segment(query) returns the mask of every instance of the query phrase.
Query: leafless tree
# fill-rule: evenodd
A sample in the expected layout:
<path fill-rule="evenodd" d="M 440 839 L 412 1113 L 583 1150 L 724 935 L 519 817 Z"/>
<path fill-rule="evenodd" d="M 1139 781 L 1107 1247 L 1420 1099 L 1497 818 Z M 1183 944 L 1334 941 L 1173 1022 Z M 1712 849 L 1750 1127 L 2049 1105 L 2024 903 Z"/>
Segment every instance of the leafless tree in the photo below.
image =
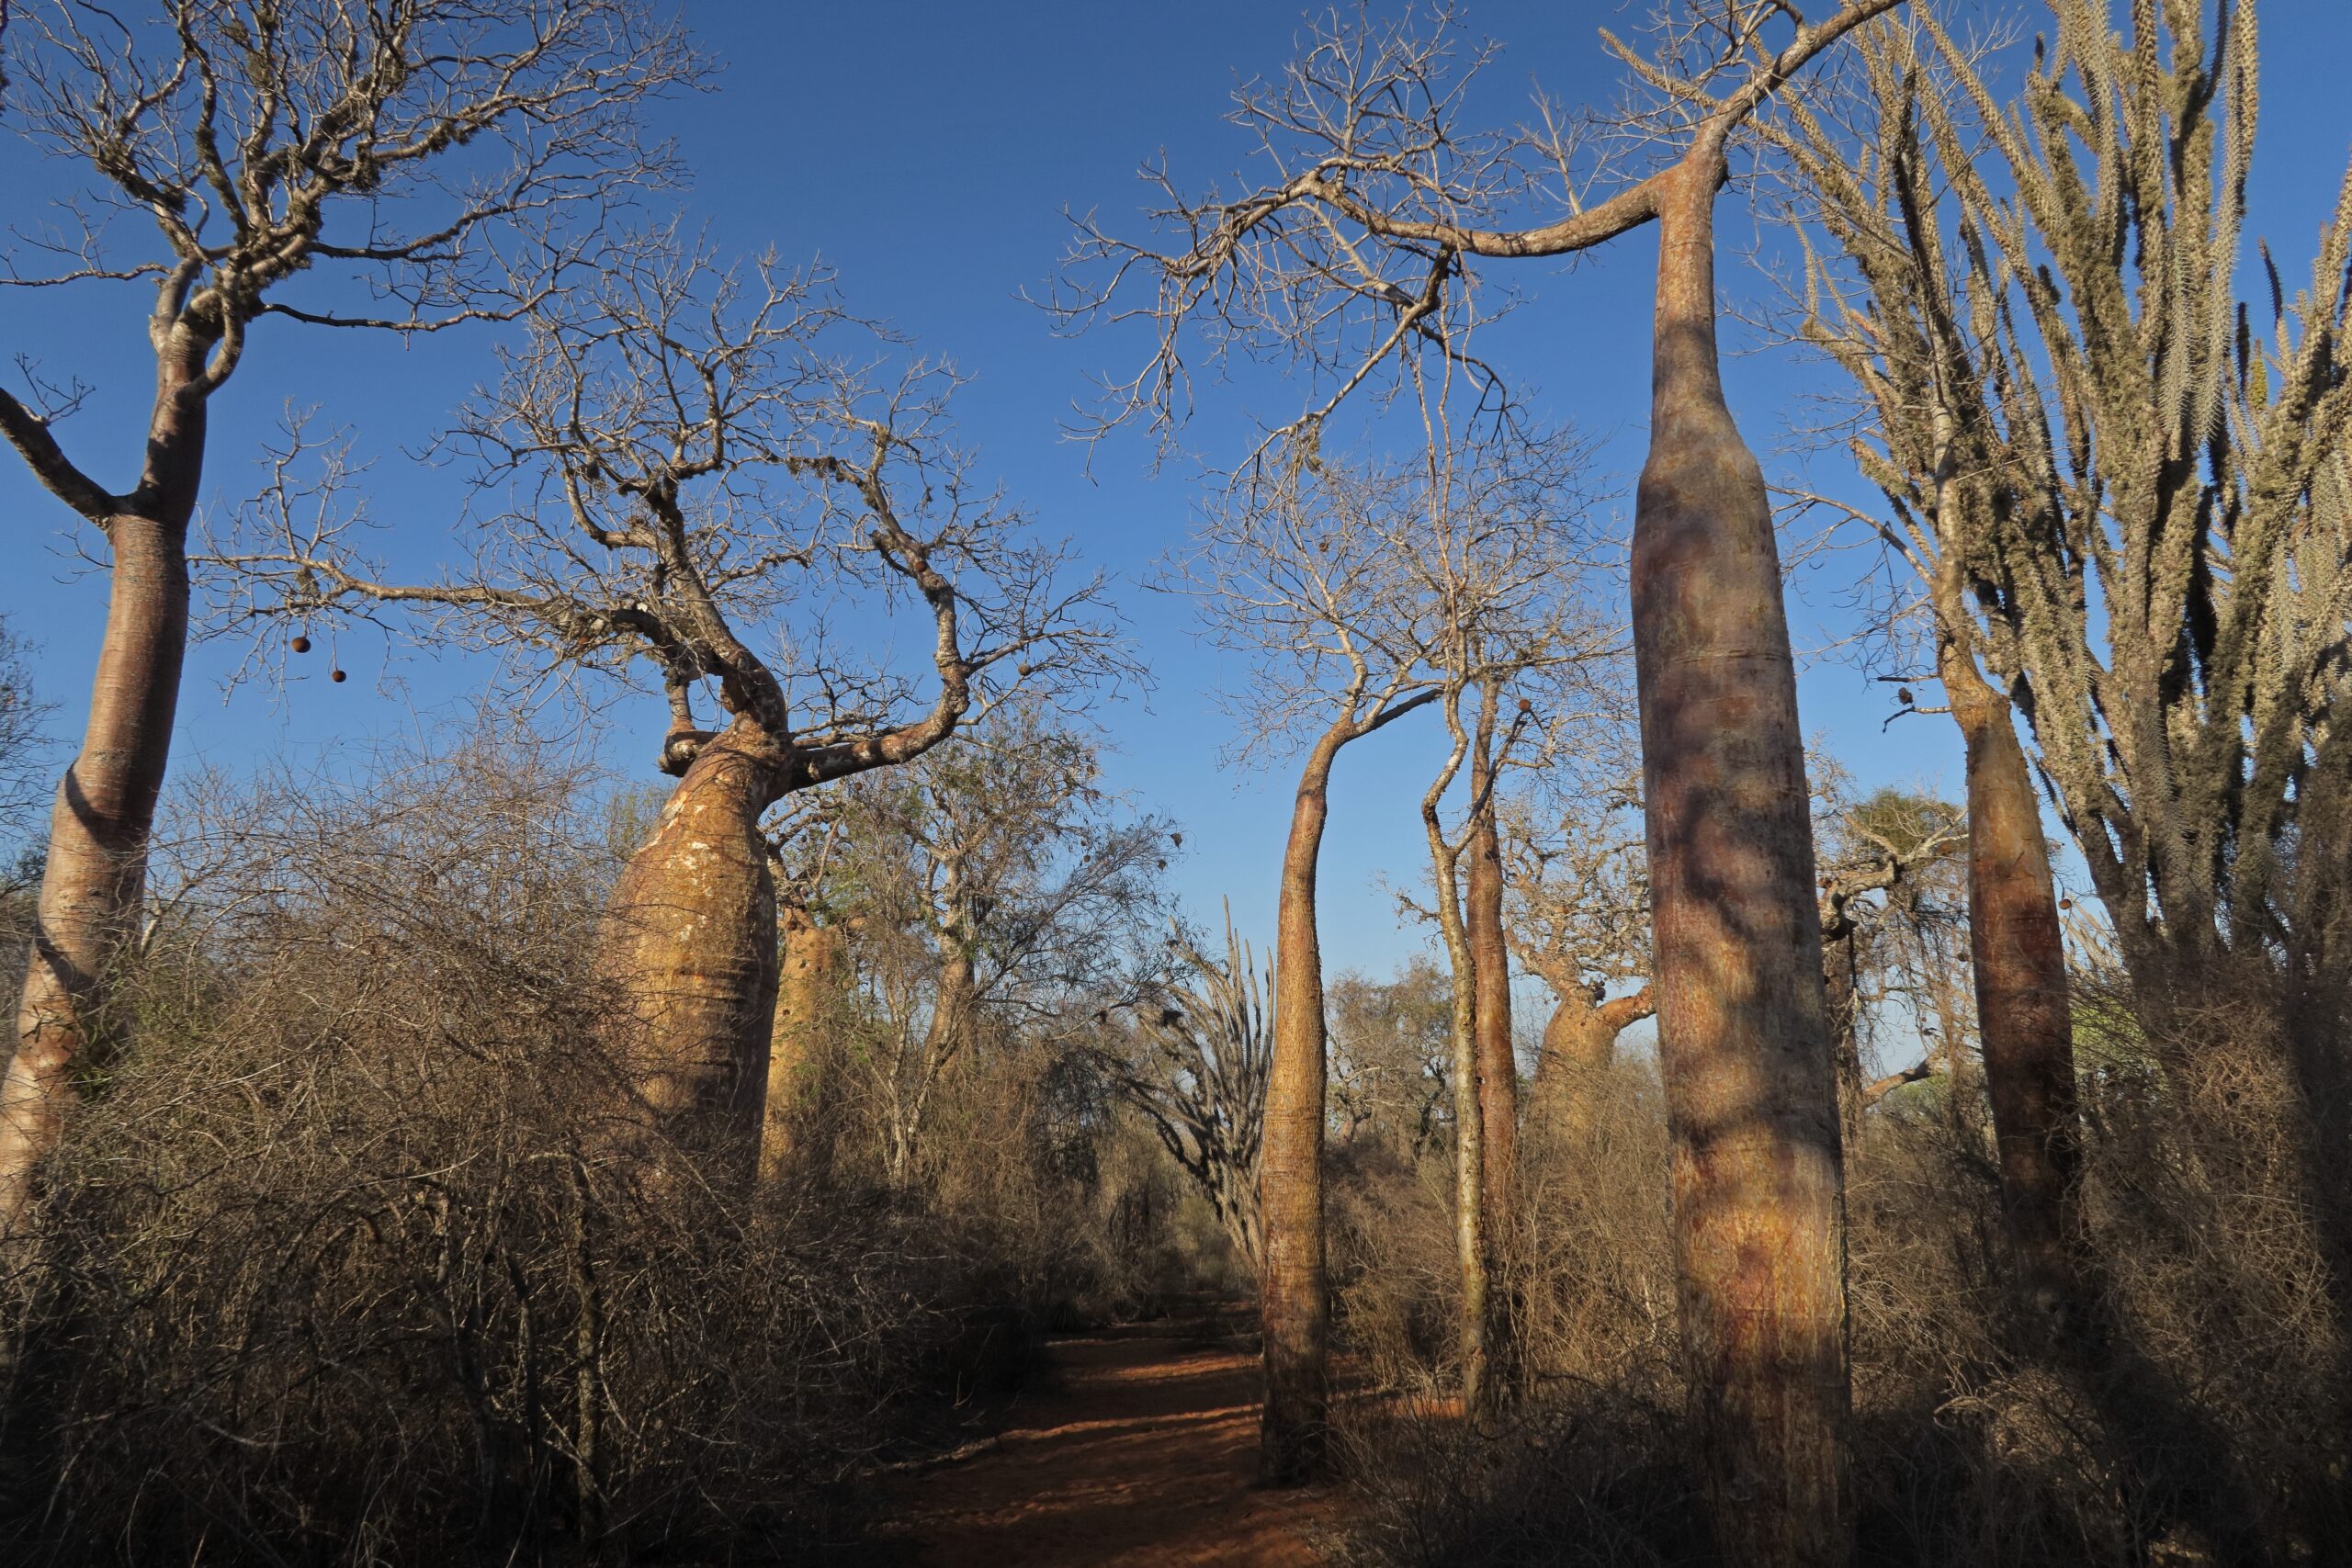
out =
<path fill-rule="evenodd" d="M 1106 1071 L 1132 1105 L 1141 1111 L 1170 1156 L 1206 1198 L 1227 1236 L 1253 1271 L 1261 1268 L 1264 1249 L 1260 1177 L 1272 1043 L 1254 954 L 1234 931 L 1228 908 L 1224 960 L 1208 959 L 1180 928 L 1170 942 L 1186 976 L 1159 983 L 1123 1016 L 1133 1019 L 1115 1045 L 1101 1046 Z"/>
<path fill-rule="evenodd" d="M 1264 1472 L 1275 1481 L 1299 1481 L 1321 1468 L 1327 1430 L 1329 1316 L 1322 1167 L 1327 1078 L 1325 1000 L 1316 910 L 1317 879 L 1331 773 L 1341 749 L 1435 699 L 1425 639 L 1406 572 L 1407 537 L 1417 518 L 1408 479 L 1319 459 L 1259 496 L 1231 494 L 1204 516 L 1192 551 L 1170 574 L 1168 586 L 1197 597 L 1208 641 L 1245 656 L 1249 684 L 1228 697 L 1243 729 L 1237 753 L 1306 745 L 1283 866 L 1278 904 L 1272 1032 L 1261 1168 L 1263 1248 L 1260 1284 L 1267 1382 L 1261 1443 Z"/>
<path fill-rule="evenodd" d="M 1330 985 L 1330 1091 L 1340 1143 L 1346 1147 L 1372 1139 L 1415 1161 L 1442 1145 L 1451 1101 L 1451 980 L 1425 955 L 1418 955 L 1391 978 L 1380 981 L 1359 974 L 1341 975 Z"/>
<path fill-rule="evenodd" d="M 1550 987 L 1556 1005 L 1544 1032 L 1528 1112 L 1529 1130 L 1574 1149 L 1590 1134 L 1600 1080 L 1613 1060 L 1616 1037 L 1654 1012 L 1647 886 L 1639 829 L 1637 786 L 1628 769 L 1616 770 L 1614 788 L 1605 783 L 1612 771 L 1602 767 L 1592 789 L 1547 792 L 1540 798 L 1523 796 L 1509 803 L 1503 820 L 1510 937 L 1521 964 Z M 1611 988 L 1635 982 L 1632 990 L 1611 997 Z"/>
<path fill-rule="evenodd" d="M 888 1046 L 872 1055 L 892 1181 L 909 1180 L 935 1104 L 992 1038 L 1061 1036 L 1074 1019 L 1133 1002 L 1165 963 L 1146 939 L 1165 907 L 1159 880 L 1172 845 L 1165 819 L 1125 815 L 1103 785 L 1096 741 L 1036 703 L 1014 703 L 904 772 L 859 782 L 828 805 L 846 833 L 830 874 L 841 888 L 822 895 L 842 924 L 854 923 L 882 998 Z"/>
<path fill-rule="evenodd" d="M 1656 220 L 1660 230 L 1651 451 L 1637 506 L 1632 579 L 1666 1078 L 1678 1145 L 1675 1181 L 1689 1373 L 1713 1525 L 1723 1551 L 1756 1562 L 1841 1561 L 1848 1548 L 1843 1475 L 1848 1404 L 1839 1146 L 1826 1032 L 1803 755 L 1770 509 L 1760 472 L 1724 405 L 1715 352 L 1713 211 L 1732 138 L 1793 74 L 1836 40 L 1900 0 L 1853 0 L 1812 18 L 1790 0 L 1707 0 L 1668 12 L 1651 56 L 1610 41 L 1650 97 L 1630 125 L 1668 161 L 1650 175 L 1589 203 L 1591 156 L 1555 115 L 1529 132 L 1484 136 L 1459 123 L 1464 75 L 1449 57 L 1446 29 L 1334 19 L 1279 78 L 1240 89 L 1234 116 L 1254 138 L 1268 175 L 1252 189 L 1193 197 L 1159 170 L 1166 248 L 1129 241 L 1089 220 L 1080 228 L 1077 293 L 1062 301 L 1072 322 L 1141 319 L 1156 334 L 1143 370 L 1110 391 L 1107 415 L 1176 423 L 1190 394 L 1185 345 L 1286 356 L 1312 371 L 1306 407 L 1273 428 L 1258 452 L 1314 447 L 1326 419 L 1359 388 L 1411 388 L 1433 430 L 1465 389 L 1474 412 L 1493 412 L 1503 383 L 1473 345 L 1485 262 L 1573 254 Z M 1512 202 L 1536 189 L 1540 172 L 1563 215 L 1519 225 Z"/>
<path fill-rule="evenodd" d="M 1970 740 L 1973 936 L 1985 1056 L 2010 1228 L 2028 1286 L 2054 1311 L 2082 1315 L 2075 1077 L 2062 939 L 2033 787 L 2009 710 L 2030 724 L 2038 770 L 2080 849 L 2144 1005 L 2198 993 L 2231 961 L 2265 972 L 2297 945 L 2294 893 L 2304 801 L 2326 796 L 2328 714 L 2342 694 L 2352 592 L 2345 576 L 2352 395 L 2342 350 L 2352 237 L 2352 175 L 2320 237 L 2310 289 L 2290 299 L 2266 250 L 2270 331 L 2261 332 L 2234 289 L 2254 141 L 2257 44 L 2253 6 L 2135 8 L 2121 33 L 2098 0 L 2054 0 L 2052 41 L 2013 101 L 1985 62 L 1924 12 L 1914 28 L 1874 32 L 1857 92 L 1814 117 L 1793 117 L 1783 138 L 1825 242 L 1809 271 L 1803 333 L 1855 378 L 1869 427 L 1854 450 L 1888 504 L 1866 524 L 1883 541 L 1909 604 L 1930 615 L 1947 704 Z M 2306 1052 L 2307 1091 L 2344 1147 L 2345 1075 Z"/>
<path fill-rule="evenodd" d="M 1064 548 L 1033 537 L 1022 517 L 978 483 L 946 423 L 952 372 L 918 360 L 897 373 L 869 365 L 870 333 L 844 318 L 820 277 L 721 268 L 706 251 L 657 231 L 611 252 L 597 288 L 538 311 L 497 388 L 474 400 L 450 443 L 478 466 L 470 557 L 433 581 L 397 583 L 359 549 L 364 511 L 296 502 L 290 455 L 238 540 L 220 551 L 216 623 L 284 634 L 407 615 L 429 636 L 505 651 L 534 672 L 658 673 L 671 709 L 658 765 L 678 780 L 657 829 L 624 871 L 612 897 L 602 969 L 638 1007 L 671 1058 L 640 1087 L 650 1111 L 678 1139 L 688 1123 L 747 1172 L 763 1124 L 777 960 L 775 894 L 761 815 L 791 792 L 920 756 L 1015 691 L 1069 694 L 1121 662 L 1094 581 L 1063 584 Z M 831 617 L 874 621 L 910 606 L 928 634 L 929 687 L 881 658 L 864 661 Z M 698 723 L 694 700 L 708 682 L 724 720 L 716 729 Z M 778 651 L 763 655 L 747 641 L 765 630 Z"/>
<path fill-rule="evenodd" d="M 693 72 L 677 31 L 635 0 L 555 0 L 521 9 L 467 0 L 155 0 L 127 10 L 76 0 L 40 0 L 17 11 L 6 36 L 14 116 L 41 150 L 79 166 L 86 185 L 59 203 L 63 226 L 18 242 L 0 280 L 25 289 L 114 279 L 148 282 L 157 389 L 130 488 L 112 491 L 61 445 L 56 429 L 89 389 L 27 366 L 23 395 L 0 390 L 0 430 L 52 496 L 105 536 L 110 601 L 85 739 L 57 796 L 35 942 L 0 1108 L 0 1232 L 21 1213 L 38 1161 L 56 1141 L 79 1057 L 104 1027 L 99 1011 L 116 955 L 140 906 L 147 840 L 164 777 L 188 625 L 187 527 L 198 496 L 209 400 L 244 361 L 250 330 L 264 319 L 416 332 L 513 314 L 542 297 L 594 237 L 603 210 L 628 185 L 662 176 L 668 159 L 639 140 L 636 107 Z M 101 243 L 111 216 L 136 220 L 151 247 L 134 255 Z"/>

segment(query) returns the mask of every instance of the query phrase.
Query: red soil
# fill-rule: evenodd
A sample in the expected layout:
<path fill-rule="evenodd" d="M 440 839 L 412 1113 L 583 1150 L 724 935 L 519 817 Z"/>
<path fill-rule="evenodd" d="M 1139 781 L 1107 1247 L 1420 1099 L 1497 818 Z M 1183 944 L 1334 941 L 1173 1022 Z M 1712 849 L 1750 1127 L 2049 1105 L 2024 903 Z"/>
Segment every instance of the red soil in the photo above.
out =
<path fill-rule="evenodd" d="M 1323 1493 L 1254 1489 L 1260 1371 L 1256 1357 L 1186 1344 L 1186 1325 L 1148 1323 L 1050 1340 L 1046 1391 L 1023 1401 L 996 1445 L 972 1458 L 934 1468 L 899 1482 L 899 1518 L 924 1568 L 1320 1568 L 1325 1560 L 1307 1539 L 1332 1505 Z"/>

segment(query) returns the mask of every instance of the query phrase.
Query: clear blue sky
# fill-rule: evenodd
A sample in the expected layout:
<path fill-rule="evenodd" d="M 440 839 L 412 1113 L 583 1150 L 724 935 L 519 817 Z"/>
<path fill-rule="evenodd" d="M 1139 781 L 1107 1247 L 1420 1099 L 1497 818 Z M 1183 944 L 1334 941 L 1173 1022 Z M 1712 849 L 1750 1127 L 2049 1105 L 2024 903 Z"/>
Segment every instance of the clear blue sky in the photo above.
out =
<path fill-rule="evenodd" d="M 1187 829 L 1179 887 L 1203 919 L 1227 894 L 1249 933 L 1266 936 L 1289 794 L 1283 777 L 1219 769 L 1227 724 L 1210 696 L 1225 671 L 1189 635 L 1187 607 L 1132 585 L 1185 531 L 1194 484 L 1178 468 L 1150 476 L 1145 438 L 1114 439 L 1088 460 L 1060 428 L 1089 372 L 1131 366 L 1132 340 L 1059 340 L 1018 291 L 1046 280 L 1066 242 L 1065 206 L 1127 219 L 1145 199 L 1134 168 L 1161 149 L 1193 185 L 1233 172 L 1246 149 L 1219 117 L 1236 77 L 1275 71 L 1290 52 L 1297 10 L 1240 0 L 1027 0 L 1023 5 L 879 0 L 847 6 L 788 0 L 699 0 L 687 9 L 703 48 L 726 64 L 709 92 L 654 110 L 695 172 L 685 206 L 727 249 L 827 258 L 853 300 L 978 378 L 960 401 L 964 434 L 1015 499 L 1114 577 L 1157 692 L 1110 712 L 1114 783 Z M 403 344 L 271 321 L 261 324 L 237 377 L 217 401 L 207 499 L 229 502 L 254 487 L 252 458 L 287 400 L 317 406 L 377 457 L 372 503 L 394 563 L 420 574 L 447 557 L 453 484 L 404 457 L 487 371 L 490 331 Z M 1650 240 L 1645 231 L 1572 270 L 1524 266 L 1516 278 L 1532 298 L 1498 356 L 1550 412 L 1610 438 L 1603 459 L 1629 501 L 1644 434 Z M 352 682 L 220 693 L 238 649 L 216 643 L 194 651 L 175 746 L 179 770 L 403 729 L 458 710 L 491 674 L 484 660 L 417 655 L 392 664 L 370 640 L 344 648 Z M 2352 54 L 2352 8 L 2343 0 L 2261 0 L 2266 66 L 2255 220 L 2294 276 L 2342 172 L 2352 131 L 2340 97 Z M 1425 940 L 1399 927 L 1377 879 L 1419 880 L 1415 801 L 1436 746 L 1436 726 L 1406 723 L 1349 752 L 1339 772 L 1325 871 L 1326 949 L 1340 965 L 1386 966 Z M 0 292 L 0 348 L 98 384 L 100 395 L 61 435 L 104 482 L 122 484 L 144 420 L 149 367 L 137 291 L 96 284 L 66 292 Z M 0 507 L 18 542 L 0 607 L 42 650 L 37 679 L 75 732 L 103 613 L 104 581 L 58 553 L 62 511 L 0 453 Z M 1634 25 L 1647 0 L 1487 0 L 1469 8 L 1471 28 L 1508 46 L 1489 81 L 1505 113 L 1532 79 L 1570 103 L 1605 99 L 1614 82 L 1593 31 Z M 1912 718 L 1882 734 L 1888 697 L 1843 664 L 1817 662 L 1802 678 L 1804 720 L 1868 784 L 1890 782 L 1958 790 L 1958 748 L 1947 720 Z M 1732 397 L 1752 443 L 1769 451 L 1820 368 L 1762 353 L 1729 365 Z M 1851 563 L 1835 557 L 1800 580 L 1792 609 L 1800 647 L 1819 647 L 1839 631 L 1838 577 Z M 14 136 L 0 140 L 0 189 L 17 223 L 74 171 L 35 162 Z M 621 708 L 610 754 L 648 779 L 659 719 L 649 708 Z M 1745 216 L 1725 205 L 1727 239 L 1744 238 Z M 1727 293 L 1750 287 L 1727 266 Z"/>

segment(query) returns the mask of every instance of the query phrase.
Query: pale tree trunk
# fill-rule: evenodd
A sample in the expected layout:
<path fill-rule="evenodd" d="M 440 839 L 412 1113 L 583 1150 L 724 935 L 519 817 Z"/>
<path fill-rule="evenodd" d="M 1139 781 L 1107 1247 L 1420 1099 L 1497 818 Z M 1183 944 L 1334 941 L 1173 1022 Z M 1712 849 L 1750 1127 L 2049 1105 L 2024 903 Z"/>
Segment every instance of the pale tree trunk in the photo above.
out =
<path fill-rule="evenodd" d="M 1450 1030 L 1455 1147 L 1455 1237 L 1463 1296 L 1458 1334 L 1464 1414 L 1475 1416 L 1486 1410 L 1492 1394 L 1490 1373 L 1491 1285 L 1487 1252 L 1480 1051 L 1476 1032 L 1475 965 L 1461 909 L 1460 892 L 1452 860 L 1438 844 L 1438 829 L 1432 820 L 1430 832 L 1437 856 L 1437 897 L 1441 930 L 1452 971 Z"/>
<path fill-rule="evenodd" d="M 1322 1167 L 1326 1079 L 1326 1016 L 1316 904 L 1319 849 L 1327 818 L 1329 778 L 1338 752 L 1356 734 L 1356 725 L 1342 721 L 1321 736 L 1302 768 L 1283 866 L 1278 907 L 1272 1043 L 1263 1122 L 1260 1185 L 1263 1258 L 1260 1285 L 1265 1381 L 1261 1435 L 1262 1472 L 1272 1483 L 1293 1484 L 1322 1470 L 1327 1450 L 1329 1312 Z"/>
<path fill-rule="evenodd" d="M 808 1151 L 794 1147 L 794 1133 L 813 1113 L 821 1115 L 831 1065 L 827 1059 L 829 1027 L 839 1007 L 848 968 L 844 932 L 840 926 L 816 924 L 803 902 L 797 898 L 780 902 L 778 912 L 779 976 L 770 1036 L 766 1109 L 759 1159 L 763 1179 L 781 1178 L 797 1156 L 820 1156 L 831 1147 L 830 1136 L 820 1136 Z"/>
<path fill-rule="evenodd" d="M 1986 1092 L 1991 1104 L 2005 1218 L 2029 1301 L 2050 1323 L 2078 1331 L 2090 1317 L 2080 1271 L 2083 1242 L 2077 1198 L 2082 1156 L 2066 964 L 2056 896 L 2034 784 L 2004 695 L 1983 680 L 1967 650 L 1947 640 L 1939 653 L 1940 679 L 1966 743 L 1971 945 Z"/>
<path fill-rule="evenodd" d="M 1556 1143 L 1579 1149 L 1589 1145 L 1596 1130 L 1599 1100 L 1613 1065 L 1615 1040 L 1625 1029 L 1654 1012 L 1653 993 L 1649 986 L 1628 997 L 1596 1001 L 1583 985 L 1572 976 L 1555 987 L 1558 999 L 1547 1026 L 1530 1098 L 1528 1123 Z"/>
<path fill-rule="evenodd" d="M 1701 1474 L 1717 1548 L 1728 1561 L 1755 1565 L 1843 1564 L 1851 1550 L 1846 1481 L 1849 1399 L 1842 1170 L 1802 741 L 1772 516 L 1759 468 L 1739 435 L 1723 398 L 1715 343 L 1712 208 L 1724 171 L 1720 159 L 1690 159 L 1660 178 L 1652 441 L 1638 489 L 1632 578 L 1663 1075 L 1672 1136 L 1672 1195 L 1685 1362 Z"/>
<path fill-rule="evenodd" d="M 644 1032 L 637 1090 L 657 1128 L 698 1152 L 715 1156 L 715 1173 L 732 1185 L 753 1175 L 763 1128 L 778 971 L 775 892 L 759 818 L 780 795 L 784 766 L 765 736 L 741 720 L 705 744 L 675 787 L 650 840 L 627 863 L 607 903 L 599 946 L 598 969 L 629 1001 Z"/>
<path fill-rule="evenodd" d="M 1479 802 L 1467 848 L 1466 908 L 1467 943 L 1476 976 L 1475 1018 L 1484 1139 L 1483 1175 L 1488 1213 L 1496 1217 L 1510 1213 L 1518 1128 L 1518 1076 L 1513 1038 L 1509 954 L 1503 913 L 1505 883 L 1495 809 L 1491 750 L 1493 691 L 1482 705 L 1472 776 L 1473 797 Z"/>
<path fill-rule="evenodd" d="M 208 410 L 198 381 L 207 344 L 182 326 L 164 340 L 143 479 L 104 523 L 111 559 L 108 608 L 82 747 L 62 778 L 54 805 L 34 937 L 18 1010 L 15 1048 L 0 1088 L 0 1238 L 14 1232 L 33 1195 L 38 1170 L 62 1137 L 77 1076 L 109 1026 L 103 1014 L 114 967 L 140 920 L 152 824 L 165 775 L 187 636 L 190 594 L 185 542 L 201 477 Z"/>
<path fill-rule="evenodd" d="M 1517 1384 L 1517 1361 L 1508 1284 L 1516 1250 L 1515 1201 L 1519 1095 L 1511 1008 L 1509 949 L 1503 914 L 1505 882 L 1496 813 L 1494 738 L 1500 682 L 1484 682 L 1472 761 L 1473 817 L 1467 846 L 1465 942 L 1474 977 L 1473 1019 L 1480 1113 L 1483 1234 L 1487 1283 L 1486 1359 L 1492 1392 L 1501 1397 Z"/>

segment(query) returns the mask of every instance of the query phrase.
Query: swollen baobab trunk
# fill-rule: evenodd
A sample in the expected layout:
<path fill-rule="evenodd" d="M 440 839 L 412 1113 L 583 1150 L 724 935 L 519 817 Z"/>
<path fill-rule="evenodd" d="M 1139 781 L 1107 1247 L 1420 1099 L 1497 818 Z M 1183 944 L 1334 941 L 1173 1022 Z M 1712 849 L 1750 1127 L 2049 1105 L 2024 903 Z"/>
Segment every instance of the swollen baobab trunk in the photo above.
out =
<path fill-rule="evenodd" d="M 766 1104 L 760 1155 L 761 1177 L 771 1179 L 783 1175 L 792 1163 L 796 1125 L 822 1092 L 824 1031 L 842 987 L 847 957 L 843 931 L 838 926 L 817 924 L 801 900 L 780 899 L 777 916 L 779 971 L 770 1036 Z M 818 1140 L 818 1150 L 827 1147 L 827 1140 Z"/>
<path fill-rule="evenodd" d="M 1260 1285 L 1266 1389 L 1261 1417 L 1261 1468 L 1268 1481 L 1288 1484 L 1311 1477 L 1323 1467 L 1327 1445 L 1329 1312 L 1322 1167 L 1326 1078 L 1326 1017 L 1316 901 L 1320 843 L 1328 817 L 1328 784 L 1338 752 L 1359 730 L 1352 721 L 1341 721 L 1321 736 L 1303 765 L 1283 866 L 1278 906 L 1272 1053 L 1267 1082 L 1260 1179 L 1263 1255 Z"/>
<path fill-rule="evenodd" d="M 657 1126 L 697 1152 L 712 1153 L 729 1179 L 749 1177 L 764 1120 L 770 1036 L 777 988 L 776 899 L 766 845 L 758 831 L 759 818 L 780 795 L 781 763 L 757 732 L 741 721 L 704 746 L 679 781 L 650 840 L 627 863 L 608 902 L 600 940 L 597 969 L 629 1003 L 644 1031 L 635 1077 L 639 1096 Z"/>
<path fill-rule="evenodd" d="M 1947 642 L 1939 660 L 1949 703 L 1965 739 L 1969 842 L 1970 934 L 1985 1087 L 1993 1112 L 2005 1217 L 2028 1299 L 2055 1327 L 2078 1329 L 2087 1321 L 2078 1269 L 2077 1190 L 2081 1148 L 2066 966 L 2054 885 L 2033 782 L 2004 695 L 1986 683 L 1965 651 Z"/>
<path fill-rule="evenodd" d="M 1807 787 L 1771 511 L 1758 465 L 1739 435 L 1724 399 L 1716 351 L 1712 209 L 1724 169 L 1720 156 L 1689 159 L 1656 178 L 1659 245 L 1651 445 L 1638 489 L 1632 578 L 1662 1069 L 1673 1142 L 1672 1192 L 1684 1348 L 1700 1465 L 1718 1547 L 1726 1560 L 1749 1564 L 1839 1564 L 1849 1552 L 1844 1476 L 1849 1402 L 1841 1158 L 1825 1001 Z"/>
<path fill-rule="evenodd" d="M 1572 1148 L 1587 1145 L 1597 1126 L 1596 1110 L 1614 1059 L 1614 1043 L 1620 1033 L 1654 1011 L 1652 988 L 1646 986 L 1632 996 L 1602 1000 L 1577 980 L 1563 990 L 1547 1025 L 1530 1099 L 1529 1123 Z"/>
<path fill-rule="evenodd" d="M 189 603 L 187 532 L 200 481 L 207 407 L 199 385 L 206 343 L 184 330 L 168 338 L 141 486 L 102 517 L 111 558 L 108 608 L 83 744 L 61 784 L 52 814 L 34 939 L 18 1010 L 15 1049 L 0 1089 L 0 1237 L 13 1230 L 31 1197 L 39 1165 L 58 1144 L 76 1077 L 107 1027 L 102 1006 L 111 972 L 140 918 L 150 836 L 166 767 L 188 628 Z"/>

